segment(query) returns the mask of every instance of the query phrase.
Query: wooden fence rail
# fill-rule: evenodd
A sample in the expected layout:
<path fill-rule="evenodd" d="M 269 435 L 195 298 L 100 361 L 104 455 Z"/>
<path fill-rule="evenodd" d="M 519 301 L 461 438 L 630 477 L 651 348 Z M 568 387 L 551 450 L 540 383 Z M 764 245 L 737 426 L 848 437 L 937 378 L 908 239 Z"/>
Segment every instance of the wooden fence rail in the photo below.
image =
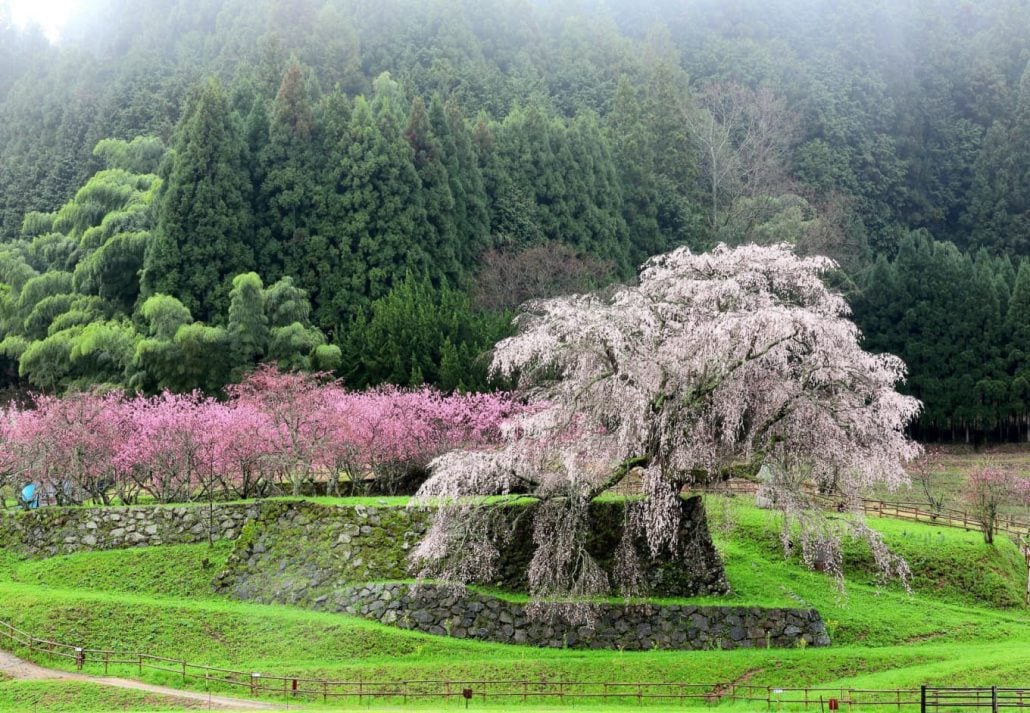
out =
<path fill-rule="evenodd" d="M 951 710 L 986 705 L 994 709 L 1030 707 L 1030 689 L 1003 688 L 967 689 L 867 689 L 811 687 L 781 687 L 731 683 L 630 682 L 509 679 L 429 679 L 386 681 L 368 680 L 345 681 L 274 675 L 195 664 L 184 660 L 141 653 L 133 653 L 71 645 L 33 636 L 7 622 L 0 621 L 0 642 L 8 642 L 11 649 L 25 649 L 29 656 L 71 659 L 78 671 L 89 667 L 102 668 L 105 676 L 113 665 L 132 666 L 141 678 L 146 670 L 179 676 L 184 688 L 203 682 L 208 690 L 212 685 L 240 689 L 245 696 L 308 700 L 346 700 L 371 703 L 375 699 L 410 701 L 473 699 L 477 701 L 502 700 L 525 702 L 547 699 L 563 704 L 587 701 L 620 703 L 631 702 L 718 704 L 722 702 L 756 704 L 771 711 L 785 708 L 826 711 L 832 698 L 839 710 L 867 709 L 871 711 L 908 708 Z"/>
<path fill-rule="evenodd" d="M 963 510 L 944 508 L 936 512 L 919 503 L 886 501 L 868 498 L 862 498 L 860 502 L 864 513 L 880 517 L 913 521 L 972 530 L 981 530 L 982 526 L 975 515 Z M 1019 540 L 1030 536 L 1030 522 L 1008 516 L 1000 516 L 996 518 L 995 532 L 1009 535 Z M 745 480 L 731 480 L 706 490 L 712 493 L 744 494 L 753 495 L 759 491 L 760 484 Z M 809 496 L 817 503 L 830 509 L 837 507 L 839 500 L 816 492 L 810 492 Z"/>

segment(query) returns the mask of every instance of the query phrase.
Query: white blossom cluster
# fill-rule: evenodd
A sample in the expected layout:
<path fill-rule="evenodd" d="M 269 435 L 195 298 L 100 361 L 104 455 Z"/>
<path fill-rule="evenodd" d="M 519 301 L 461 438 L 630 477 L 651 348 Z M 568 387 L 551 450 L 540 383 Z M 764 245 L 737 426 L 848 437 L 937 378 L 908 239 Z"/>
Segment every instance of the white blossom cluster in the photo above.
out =
<path fill-rule="evenodd" d="M 641 270 L 638 284 L 602 293 L 569 296 L 529 302 L 518 319 L 518 334 L 496 345 L 493 369 L 517 379 L 523 394 L 541 405 L 507 425 L 504 447 L 486 452 L 452 452 L 435 460 L 432 476 L 418 495 L 441 506 L 428 535 L 414 553 L 422 573 L 460 581 L 489 581 L 495 573 L 497 546 L 511 530 L 486 497 L 521 493 L 541 501 L 531 512 L 535 553 L 529 569 L 530 591 L 539 599 L 636 591 L 641 584 L 639 549 L 629 541 L 646 542 L 652 556 L 687 556 L 680 537 L 682 489 L 716 483 L 732 464 L 766 463 L 765 495 L 785 512 L 785 544 L 799 538 L 805 561 L 821 563 L 839 575 L 841 523 L 870 541 L 883 570 L 905 575 L 904 565 L 890 556 L 872 531 L 853 518 L 839 519 L 819 513 L 806 493 L 816 490 L 838 497 L 843 511 L 852 509 L 862 491 L 878 483 L 894 487 L 908 481 L 902 463 L 919 455 L 920 447 L 905 436 L 905 427 L 919 410 L 919 402 L 894 390 L 904 376 L 904 363 L 892 356 L 865 353 L 843 297 L 828 289 L 822 278 L 835 265 L 828 258 L 795 256 L 788 246 L 745 246 L 695 254 L 684 248 L 649 260 Z M 614 583 L 587 552 L 590 501 L 620 481 L 635 466 L 642 477 L 640 499 L 629 508 Z"/>

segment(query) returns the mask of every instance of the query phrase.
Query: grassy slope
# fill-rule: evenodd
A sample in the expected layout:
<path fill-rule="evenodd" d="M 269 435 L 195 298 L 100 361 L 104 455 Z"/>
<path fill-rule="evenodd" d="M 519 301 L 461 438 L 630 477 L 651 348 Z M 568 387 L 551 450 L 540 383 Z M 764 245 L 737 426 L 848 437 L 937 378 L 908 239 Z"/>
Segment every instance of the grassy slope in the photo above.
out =
<path fill-rule="evenodd" d="M 169 697 L 89 683 L 70 681 L 0 681 L 0 711 L 10 711 L 20 713 L 27 711 L 69 712 L 127 710 L 140 711 L 157 711 L 207 708 L 202 702 L 177 702 Z"/>
<path fill-rule="evenodd" d="M 665 680 L 707 682 L 746 679 L 755 685 L 916 686 L 924 682 L 1025 684 L 1030 678 L 1030 616 L 1017 605 L 1024 568 L 1010 542 L 987 548 L 975 533 L 901 523 L 872 521 L 893 547 L 910 558 L 917 573 L 911 597 L 896 587 L 876 590 L 866 550 L 857 544 L 847 549 L 851 574 L 845 598 L 825 576 L 807 571 L 782 556 L 774 516 L 756 509 L 731 505 L 733 530 L 715 535 L 735 594 L 719 603 L 777 606 L 811 605 L 821 610 L 836 644 L 831 649 L 707 652 L 584 652 L 501 646 L 414 634 L 339 615 L 227 601 L 208 595 L 207 582 L 227 555 L 227 547 L 183 546 L 77 555 L 24 563 L 0 552 L 0 619 L 11 620 L 44 636 L 91 646 L 145 651 L 193 661 L 276 674 L 365 679 L 559 677 L 583 680 Z M 717 521 L 722 508 L 712 503 Z M 162 682 L 177 685 L 174 675 Z M 160 673 L 149 678 L 162 683 Z"/>

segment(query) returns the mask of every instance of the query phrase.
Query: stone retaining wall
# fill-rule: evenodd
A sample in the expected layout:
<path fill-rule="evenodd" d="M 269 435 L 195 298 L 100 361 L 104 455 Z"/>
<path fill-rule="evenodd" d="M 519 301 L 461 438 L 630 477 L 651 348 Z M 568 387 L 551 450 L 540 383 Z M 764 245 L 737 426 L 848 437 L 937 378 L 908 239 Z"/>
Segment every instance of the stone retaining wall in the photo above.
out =
<path fill-rule="evenodd" d="M 271 502 L 266 502 L 258 517 L 244 527 L 227 562 L 226 569 L 215 578 L 215 590 L 242 600 L 308 606 L 332 587 L 345 583 L 408 578 L 407 553 L 422 537 L 428 522 L 428 513 L 401 507 L 371 507 L 363 505 L 325 505 L 308 502 Z"/>
<path fill-rule="evenodd" d="M 43 557 L 81 552 L 143 546 L 204 543 L 210 540 L 235 540 L 244 524 L 258 517 L 261 507 L 260 503 L 215 504 L 211 510 L 206 506 L 85 507 L 68 508 L 46 507 L 26 512 L 0 513 L 0 546 L 16 550 L 30 556 Z"/>
<path fill-rule="evenodd" d="M 245 527 L 223 571 L 214 582 L 217 591 L 243 600 L 308 606 L 342 584 L 408 579 L 408 553 L 421 539 L 428 525 L 429 513 L 400 507 L 270 501 L 262 508 L 259 517 Z M 723 566 L 709 535 L 700 498 L 685 501 L 682 534 L 686 562 L 652 561 L 646 567 L 651 595 L 690 596 L 721 594 L 728 591 Z M 527 591 L 526 573 L 534 550 L 529 517 L 516 518 L 518 530 L 502 545 L 498 581 L 482 582 L 509 591 Z M 610 573 L 615 565 L 613 555 L 620 541 L 623 516 L 619 503 L 601 503 L 592 510 L 594 536 L 588 547 L 601 567 Z"/>
<path fill-rule="evenodd" d="M 321 610 L 341 612 L 392 625 L 433 634 L 512 644 L 525 644 L 556 648 L 622 649 L 627 650 L 670 649 L 682 650 L 820 646 L 830 645 L 830 641 L 819 613 L 810 609 L 770 609 L 722 606 L 664 605 L 646 604 L 627 606 L 613 604 L 597 605 L 594 626 L 572 625 L 559 615 L 545 622 L 528 618 L 524 605 L 472 591 L 459 595 L 449 589 L 402 583 L 379 583 L 338 589 L 315 600 L 314 607 Z"/>
<path fill-rule="evenodd" d="M 47 508 L 23 513 L 0 513 L 0 545 L 37 557 L 130 547 L 204 543 L 210 539 L 236 541 L 225 570 L 212 582 L 216 591 L 242 600 L 291 604 L 318 610 L 341 612 L 392 625 L 433 634 L 506 643 L 556 647 L 627 649 L 720 649 L 830 644 L 822 620 L 814 610 L 740 608 L 719 606 L 597 605 L 594 627 L 578 626 L 556 616 L 547 623 L 528 617 L 523 604 L 469 590 L 462 598 L 449 589 L 390 582 L 408 577 L 407 554 L 426 531 L 428 513 L 391 506 L 339 505 L 277 500 L 213 505 L 88 508 Z M 725 577 L 705 527 L 701 538 L 695 534 L 700 553 L 689 569 L 658 563 L 658 584 L 680 595 L 725 591 Z M 503 553 L 507 575 L 500 584 L 510 591 L 525 591 L 520 585 L 531 537 L 513 537 L 515 549 Z M 603 565 L 605 549 L 615 541 L 615 530 L 598 527 L 597 556 Z M 622 520 L 607 504 L 591 516 L 617 525 Z M 686 520 L 691 529 L 703 522 L 703 511 L 698 500 Z"/>

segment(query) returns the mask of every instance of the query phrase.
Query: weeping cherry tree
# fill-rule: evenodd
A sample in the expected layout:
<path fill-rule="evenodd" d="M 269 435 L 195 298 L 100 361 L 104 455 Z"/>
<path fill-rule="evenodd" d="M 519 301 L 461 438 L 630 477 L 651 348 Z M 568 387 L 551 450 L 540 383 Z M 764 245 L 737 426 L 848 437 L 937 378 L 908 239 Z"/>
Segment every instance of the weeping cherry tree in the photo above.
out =
<path fill-rule="evenodd" d="M 766 464 L 765 496 L 784 512 L 784 544 L 798 547 L 807 563 L 821 562 L 840 578 L 842 536 L 860 536 L 868 540 L 884 574 L 907 575 L 904 562 L 892 556 L 855 511 L 861 491 L 879 483 L 892 488 L 908 481 L 902 464 L 920 454 L 919 446 L 907 438 L 904 429 L 920 408 L 918 401 L 895 392 L 905 367 L 897 357 L 865 353 L 843 297 L 828 290 L 821 277 L 835 266 L 828 258 L 795 256 L 787 246 L 746 246 L 696 255 L 684 248 L 650 259 L 641 269 L 638 286 L 530 302 L 517 319 L 518 334 L 497 344 L 491 369 L 499 375 L 516 378 L 523 394 L 541 404 L 507 423 L 503 446 L 489 450 L 451 452 L 436 459 L 418 501 L 436 508 L 431 527 L 413 555 L 419 574 L 459 584 L 495 580 L 508 517 L 498 517 L 497 495 L 531 497 L 533 544 L 527 579 L 535 602 L 573 599 L 619 591 L 628 596 L 644 589 L 647 557 L 687 560 L 691 555 L 682 535 L 685 490 L 714 484 L 739 462 Z M 589 553 L 591 502 L 633 473 L 641 497 L 628 499 L 621 543 L 609 574 Z M 823 514 L 811 499 L 812 492 L 833 493 L 848 513 Z"/>

